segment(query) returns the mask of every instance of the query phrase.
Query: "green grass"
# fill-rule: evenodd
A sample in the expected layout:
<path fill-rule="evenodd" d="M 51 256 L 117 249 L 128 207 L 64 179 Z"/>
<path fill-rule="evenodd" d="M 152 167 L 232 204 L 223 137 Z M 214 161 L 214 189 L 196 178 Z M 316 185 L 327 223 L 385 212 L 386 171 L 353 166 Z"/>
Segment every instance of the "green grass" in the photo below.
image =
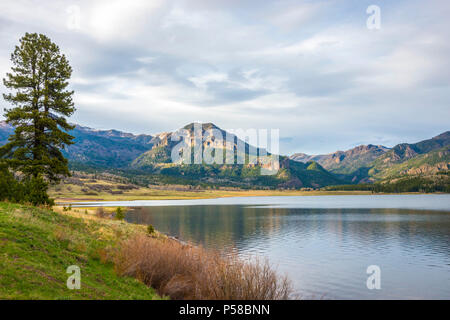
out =
<path fill-rule="evenodd" d="M 160 299 L 155 291 L 134 279 L 116 275 L 112 264 L 103 261 L 102 252 L 106 252 L 105 248 L 110 248 L 114 247 L 118 239 L 122 238 L 144 226 L 129 226 L 125 222 L 115 221 L 103 221 L 95 218 L 87 219 L 44 209 L 0 202 L 0 299 Z M 65 270 L 72 265 L 78 265 L 81 270 L 81 290 L 69 290 L 66 285 L 68 275 Z"/>

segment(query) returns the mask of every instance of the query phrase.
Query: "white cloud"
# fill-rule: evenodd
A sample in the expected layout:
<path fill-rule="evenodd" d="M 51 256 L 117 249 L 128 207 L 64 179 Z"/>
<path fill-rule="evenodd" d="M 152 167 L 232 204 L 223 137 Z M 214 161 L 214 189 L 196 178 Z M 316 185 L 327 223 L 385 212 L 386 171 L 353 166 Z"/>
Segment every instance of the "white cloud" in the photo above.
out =
<path fill-rule="evenodd" d="M 161 0 L 154 0 L 150 1 L 142 0 L 125 1 L 119 0 L 102 0 L 93 2 L 92 7 L 85 5 L 81 7 L 86 17 L 83 26 L 83 31 L 101 40 L 112 41 L 122 41 L 134 38 L 138 34 L 143 34 L 147 31 L 148 19 L 152 16 L 153 12 L 162 6 L 164 2 Z"/>
<path fill-rule="evenodd" d="M 305 3 L 293 2 L 286 6 L 281 2 L 275 2 L 273 10 L 266 12 L 267 16 L 266 17 L 269 22 L 274 25 L 283 30 L 288 30 L 299 29 L 303 25 L 312 20 L 316 18 L 325 7 L 324 3 L 314 2 Z"/>
<path fill-rule="evenodd" d="M 170 130 L 195 120 L 211 121 L 224 128 L 279 128 L 282 137 L 293 137 L 284 152 L 330 152 L 363 141 L 367 143 L 412 141 L 420 135 L 431 136 L 449 128 L 450 80 L 449 7 L 446 1 L 412 1 L 386 2 L 381 6 L 382 30 L 368 30 L 365 25 L 367 4 L 330 1 L 290 1 L 250 2 L 193 0 L 189 1 L 77 1 L 69 2 L 8 0 L 0 2 L 0 71 L 4 75 L 9 67 L 9 54 L 25 31 L 47 33 L 68 56 L 74 69 L 72 85 L 76 91 L 75 100 L 78 110 L 73 120 L 95 127 L 112 127 L 128 131 L 153 133 Z M 73 4 L 80 7 L 80 29 L 71 30 L 67 26 L 68 13 L 66 9 Z M 321 141 L 314 144 L 307 141 Z"/>

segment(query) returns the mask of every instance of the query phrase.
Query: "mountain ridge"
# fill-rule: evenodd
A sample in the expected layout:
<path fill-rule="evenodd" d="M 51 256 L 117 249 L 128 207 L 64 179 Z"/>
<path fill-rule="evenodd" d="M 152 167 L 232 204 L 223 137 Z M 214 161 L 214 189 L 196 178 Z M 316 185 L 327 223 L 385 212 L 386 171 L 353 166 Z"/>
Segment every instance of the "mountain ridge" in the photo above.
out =
<path fill-rule="evenodd" d="M 175 132 L 164 132 L 152 135 L 146 134 L 134 134 L 113 129 L 100 130 L 78 125 L 70 132 L 75 138 L 75 144 L 66 147 L 63 152 L 72 166 L 79 165 L 106 170 L 121 170 L 126 173 L 135 172 L 139 175 L 153 177 L 158 181 L 183 181 L 225 184 L 235 186 L 266 186 L 282 188 L 317 188 L 329 185 L 347 183 L 369 183 L 387 180 L 410 175 L 434 175 L 450 170 L 450 130 L 431 138 L 414 143 L 401 143 L 391 148 L 380 145 L 360 145 L 352 149 L 321 155 L 294 154 L 289 157 L 279 155 L 279 170 L 274 176 L 261 176 L 260 171 L 266 165 L 260 161 L 255 163 L 248 161 L 251 148 L 254 154 L 266 154 L 265 150 L 250 145 L 233 134 L 232 145 L 225 144 L 225 140 L 216 139 L 210 136 L 202 140 L 202 151 L 211 147 L 219 149 L 233 148 L 235 160 L 238 154 L 245 159 L 245 164 L 218 164 L 206 165 L 202 162 L 190 166 L 171 162 L 172 149 L 180 142 L 171 139 Z M 0 145 L 5 144 L 14 127 L 0 120 Z M 213 123 L 201 123 L 202 137 L 208 129 L 218 130 L 224 138 L 227 132 L 221 129 Z M 192 135 L 196 123 L 190 123 L 179 129 L 186 129 Z M 239 154 L 238 143 L 244 145 L 244 154 Z M 195 140 L 191 140 L 195 146 Z"/>
<path fill-rule="evenodd" d="M 324 155 L 308 155 L 301 153 L 293 154 L 290 158 L 296 161 L 307 161 L 312 160 L 316 161 L 329 171 L 352 183 L 362 183 L 378 181 L 403 175 L 412 175 L 426 172 L 435 174 L 440 171 L 448 170 L 448 166 L 450 165 L 448 157 L 450 145 L 450 131 L 446 131 L 434 137 L 414 143 L 400 143 L 391 148 L 378 145 L 361 145 L 346 151 L 338 151 Z"/>
<path fill-rule="evenodd" d="M 146 177 L 145 181 L 155 181 L 165 183 L 171 182 L 202 183 L 235 186 L 249 188 L 253 187 L 302 188 L 317 188 L 332 184 L 342 184 L 341 180 L 314 162 L 300 163 L 291 160 L 285 156 L 279 156 L 279 170 L 273 175 L 261 175 L 261 170 L 268 166 L 259 160 L 255 163 L 249 161 L 249 154 L 261 154 L 266 150 L 249 145 L 232 133 L 233 140 L 232 147 L 236 161 L 238 156 L 245 160 L 243 164 L 219 164 L 205 165 L 204 163 L 188 165 L 171 163 L 171 150 L 180 141 L 172 141 L 171 138 L 174 132 L 168 132 L 152 135 L 136 135 L 116 130 L 98 130 L 87 127 L 76 125 L 74 130 L 68 132 L 75 137 L 74 144 L 66 147 L 63 153 L 69 160 L 70 165 L 85 168 L 96 168 L 104 170 L 118 170 L 127 175 L 138 175 L 142 177 Z M 218 140 L 210 136 L 202 141 L 202 150 L 206 147 L 224 148 L 229 147 L 224 140 L 221 145 Z M 224 136 L 228 133 L 212 123 L 204 123 L 201 128 L 203 133 L 209 129 L 219 130 Z M 2 125 L 9 130 L 0 130 L 4 138 L 12 132 L 12 127 Z M 190 131 L 195 127 L 193 122 L 181 128 Z M 240 142 L 244 147 L 243 151 L 237 147 Z M 249 152 L 256 149 L 256 153 Z"/>
<path fill-rule="evenodd" d="M 433 158 L 432 162 L 427 163 L 430 165 L 437 165 L 436 169 L 447 170 L 442 164 L 444 162 L 448 162 L 448 152 L 450 149 L 450 131 L 447 131 L 434 137 L 411 144 L 407 143 L 402 143 L 395 146 L 383 155 L 378 158 L 371 164 L 371 168 L 368 172 L 368 175 L 378 180 L 392 177 L 400 173 L 396 168 L 400 164 L 404 163 L 410 160 L 420 158 L 422 155 L 431 154 L 435 155 L 429 159 Z M 418 163 L 410 162 L 410 164 L 413 164 L 413 169 L 417 167 Z M 439 149 L 443 152 L 434 154 Z M 421 166 L 426 163 L 421 162 Z"/>
<path fill-rule="evenodd" d="M 322 165 L 326 169 L 337 174 L 348 174 L 358 169 L 359 168 L 369 164 L 379 156 L 390 150 L 386 147 L 381 145 L 375 145 L 369 144 L 367 145 L 360 145 L 345 151 L 337 151 L 332 153 L 320 155 L 309 155 L 302 153 L 297 153 L 290 156 L 292 160 L 304 162 L 307 161 L 315 161 Z"/>

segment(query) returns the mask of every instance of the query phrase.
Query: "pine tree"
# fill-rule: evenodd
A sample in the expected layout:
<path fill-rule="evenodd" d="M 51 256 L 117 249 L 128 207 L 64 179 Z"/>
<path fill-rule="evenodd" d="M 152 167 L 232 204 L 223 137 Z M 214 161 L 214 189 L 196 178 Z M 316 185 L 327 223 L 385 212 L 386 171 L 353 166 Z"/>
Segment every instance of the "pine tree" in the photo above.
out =
<path fill-rule="evenodd" d="M 6 122 L 15 127 L 15 132 L 11 135 L 7 144 L 0 148 L 0 156 L 13 170 L 18 171 L 30 179 L 39 180 L 45 179 L 51 182 L 58 182 L 62 176 L 69 176 L 68 162 L 60 152 L 64 147 L 71 144 L 74 137 L 66 133 L 74 127 L 68 123 L 66 118 L 72 115 L 75 110 L 72 98 L 73 91 L 67 90 L 68 83 L 72 70 L 64 54 L 60 53 L 59 47 L 43 34 L 26 33 L 11 55 L 11 60 L 13 65 L 11 73 L 7 73 L 3 83 L 13 93 L 3 94 L 4 99 L 14 106 L 9 109 L 5 109 Z"/>

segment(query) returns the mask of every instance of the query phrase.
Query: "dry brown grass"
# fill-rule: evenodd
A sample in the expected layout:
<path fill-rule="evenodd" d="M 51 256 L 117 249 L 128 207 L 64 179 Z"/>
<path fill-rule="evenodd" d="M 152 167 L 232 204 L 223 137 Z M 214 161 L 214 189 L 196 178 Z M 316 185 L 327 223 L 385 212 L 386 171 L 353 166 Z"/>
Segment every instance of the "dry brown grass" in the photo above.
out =
<path fill-rule="evenodd" d="M 288 299 L 292 292 L 291 284 L 286 277 L 279 276 L 266 260 L 255 259 L 251 261 L 245 261 L 232 254 L 224 256 L 214 251 L 182 244 L 172 240 L 154 239 L 144 235 L 138 235 L 129 239 L 122 241 L 113 259 L 115 264 L 116 270 L 119 274 L 134 277 L 157 290 L 160 294 L 176 299 L 269 300 Z"/>

